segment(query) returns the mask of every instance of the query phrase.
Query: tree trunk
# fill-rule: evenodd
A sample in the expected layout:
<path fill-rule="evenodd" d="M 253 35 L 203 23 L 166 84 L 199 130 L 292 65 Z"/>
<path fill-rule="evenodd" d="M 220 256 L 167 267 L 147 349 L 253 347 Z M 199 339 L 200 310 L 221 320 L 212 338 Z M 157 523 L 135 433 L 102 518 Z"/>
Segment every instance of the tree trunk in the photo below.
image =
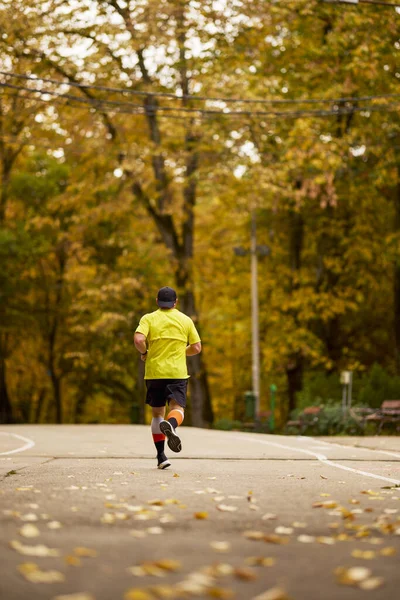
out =
<path fill-rule="evenodd" d="M 210 426 L 214 419 L 207 374 L 201 354 L 188 358 L 188 371 L 190 376 L 189 385 L 191 404 L 192 425 L 198 427 Z M 190 289 L 187 289 L 187 282 L 183 283 L 181 278 L 182 272 L 177 274 L 177 287 L 185 290 L 180 297 L 182 311 L 193 319 L 197 327 L 198 316 L 196 311 L 194 295 Z"/>
<path fill-rule="evenodd" d="M 46 393 L 46 392 L 45 388 L 42 388 L 39 394 L 37 401 L 34 419 L 34 423 L 36 424 L 40 423 L 41 416 L 44 400 Z"/>
<path fill-rule="evenodd" d="M 397 369 L 400 370 L 400 263 L 396 260 L 394 267 L 394 291 L 393 289 L 394 297 L 394 331 L 396 363 Z M 395 209 L 394 230 L 397 235 L 400 231 L 400 161 L 397 165 L 397 185 L 395 191 Z"/>
<path fill-rule="evenodd" d="M 61 382 L 59 377 L 55 374 L 54 369 L 55 368 L 53 359 L 50 360 L 50 375 L 52 384 L 56 413 L 56 424 L 62 424 L 63 420 L 62 402 L 61 391 Z"/>
<path fill-rule="evenodd" d="M 288 365 L 286 369 L 287 378 L 288 384 L 288 390 L 289 404 L 288 408 L 290 413 L 295 409 L 297 405 L 296 398 L 297 393 L 302 390 L 303 378 L 303 361 L 301 355 L 295 355 L 293 363 Z"/>
<path fill-rule="evenodd" d="M 0 424 L 11 424 L 13 421 L 12 408 L 8 392 L 6 377 L 6 361 L 4 356 L 0 356 Z"/>
<path fill-rule="evenodd" d="M 297 279 L 301 267 L 301 263 L 304 233 L 304 223 L 302 215 L 300 211 L 291 210 L 290 213 L 289 233 L 290 237 L 289 245 L 290 255 L 290 266 L 292 273 L 292 278 L 290 284 L 290 295 L 299 287 Z M 302 390 L 303 380 L 303 357 L 300 351 L 295 351 L 289 358 L 286 368 L 286 373 L 288 385 L 289 409 L 289 413 L 297 407 L 296 394 Z M 296 189 L 301 189 L 301 181 L 296 182 Z M 295 322 L 299 325 L 296 313 L 294 314 Z"/>
<path fill-rule="evenodd" d="M 76 423 L 81 423 L 85 408 L 87 398 L 86 389 L 86 385 L 83 385 L 84 389 L 83 390 L 81 389 L 77 397 L 77 399 L 75 405 L 73 422 Z"/>

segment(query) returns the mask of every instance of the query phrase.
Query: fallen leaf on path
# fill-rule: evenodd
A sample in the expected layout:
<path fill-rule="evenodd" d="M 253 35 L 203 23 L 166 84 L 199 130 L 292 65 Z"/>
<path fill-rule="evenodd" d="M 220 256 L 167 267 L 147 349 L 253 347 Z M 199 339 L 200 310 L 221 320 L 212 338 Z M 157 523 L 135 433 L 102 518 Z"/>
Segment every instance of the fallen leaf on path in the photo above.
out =
<path fill-rule="evenodd" d="M 320 478 L 325 480 L 329 479 L 328 478 L 322 475 L 320 475 Z"/>
<path fill-rule="evenodd" d="M 251 566 L 258 566 L 271 567 L 275 565 L 276 563 L 276 559 L 272 557 L 249 557 L 245 559 L 245 564 Z"/>
<path fill-rule="evenodd" d="M 23 521 L 35 522 L 38 521 L 38 518 L 36 514 L 32 513 L 27 513 L 29 514 L 21 515 L 20 518 Z"/>
<path fill-rule="evenodd" d="M 96 550 L 90 548 L 84 547 L 75 547 L 73 551 L 74 552 L 76 556 L 83 557 L 93 557 L 91 558 L 97 557 L 98 553 Z"/>
<path fill-rule="evenodd" d="M 277 514 L 267 513 L 263 515 L 262 520 L 273 520 L 277 519 Z"/>
<path fill-rule="evenodd" d="M 177 560 L 167 559 L 162 559 L 154 562 L 154 563 L 157 567 L 169 572 L 176 572 L 182 569 L 182 564 L 181 562 Z"/>
<path fill-rule="evenodd" d="M 146 575 L 158 577 L 164 577 L 166 574 L 165 570 L 164 570 L 159 567 L 154 563 L 150 562 L 146 563 L 144 563 L 139 566 L 139 568 L 143 570 Z M 131 572 L 132 572 L 132 575 L 135 568 L 134 566 Z"/>
<path fill-rule="evenodd" d="M 234 569 L 234 573 L 235 577 L 244 581 L 252 581 L 256 579 L 257 575 L 253 569 L 243 567 L 239 567 Z"/>
<path fill-rule="evenodd" d="M 216 496 L 212 498 L 213 501 L 218 502 L 222 502 L 225 498 L 225 496 L 219 495 L 221 496 Z"/>
<path fill-rule="evenodd" d="M 95 600 L 95 597 L 91 594 L 85 593 L 81 593 L 76 593 L 64 595 L 59 595 L 53 598 L 52 600 Z"/>
<path fill-rule="evenodd" d="M 220 552 L 226 552 L 230 550 L 231 546 L 228 542 L 224 541 L 212 541 L 214 542 L 210 542 L 210 545 L 215 551 Z"/>
<path fill-rule="evenodd" d="M 124 600 L 154 600 L 154 596 L 150 593 L 145 590 L 142 590 L 137 588 L 135 589 L 131 589 L 126 591 L 124 595 Z"/>
<path fill-rule="evenodd" d="M 179 474 L 175 473 L 174 473 L 173 477 L 175 478 L 179 478 L 181 476 Z"/>
<path fill-rule="evenodd" d="M 362 550 L 356 549 L 351 552 L 351 556 L 355 558 L 359 558 L 367 560 L 371 560 L 375 558 L 377 553 L 371 550 L 364 551 Z"/>
<path fill-rule="evenodd" d="M 335 543 L 335 539 L 331 537 L 325 536 L 320 536 L 316 538 L 316 540 L 317 542 L 325 545 L 334 545 Z"/>
<path fill-rule="evenodd" d="M 384 579 L 381 577 L 371 577 L 361 582 L 358 587 L 362 589 L 363 590 L 374 590 L 384 585 Z"/>
<path fill-rule="evenodd" d="M 234 506 L 224 505 L 225 504 L 220 504 L 216 507 L 218 511 L 225 512 L 234 512 L 239 509 L 238 508 Z"/>
<path fill-rule="evenodd" d="M 95 600 L 95 597 L 91 594 L 85 593 L 81 593 L 76 593 L 64 595 L 59 595 L 53 598 L 52 600 Z"/>
<path fill-rule="evenodd" d="M 192 595 L 201 595 L 207 593 L 208 588 L 214 587 L 215 581 L 214 577 L 213 577 L 201 572 L 194 572 L 189 574 L 187 578 L 181 582 L 177 584 L 176 589 L 179 593 L 187 594 Z"/>
<path fill-rule="evenodd" d="M 334 572 L 337 578 L 338 583 L 345 585 L 357 585 L 363 581 L 368 579 L 371 575 L 370 569 L 361 566 L 357 566 L 346 569 L 342 567 L 338 567 Z"/>
<path fill-rule="evenodd" d="M 130 535 L 132 535 L 134 537 L 141 539 L 145 538 L 147 534 L 146 533 L 145 531 L 137 530 L 132 530 L 130 531 Z"/>
<path fill-rule="evenodd" d="M 82 564 L 80 558 L 79 558 L 76 556 L 71 555 L 67 555 L 64 560 L 69 566 L 80 567 Z"/>
<path fill-rule="evenodd" d="M 103 523 L 106 524 L 110 524 L 115 523 L 116 519 L 115 515 L 111 513 L 104 513 L 100 520 L 102 524 Z"/>
<path fill-rule="evenodd" d="M 163 533 L 163 529 L 160 527 L 151 527 L 147 529 L 147 532 L 152 535 L 158 535 Z"/>
<path fill-rule="evenodd" d="M 194 513 L 194 518 L 198 520 L 203 520 L 208 519 L 208 512 L 204 511 L 200 512 L 198 512 Z"/>
<path fill-rule="evenodd" d="M 244 533 L 243 531 L 243 536 L 247 539 L 257 541 L 263 540 L 265 535 L 263 532 L 259 531 L 245 531 Z"/>
<path fill-rule="evenodd" d="M 173 515 L 169 514 L 165 514 L 160 517 L 159 522 L 163 524 L 165 523 L 169 523 L 177 521 L 176 520 L 176 519 Z"/>
<path fill-rule="evenodd" d="M 52 530 L 54 530 L 62 528 L 62 524 L 60 522 L 56 521 L 51 521 L 47 523 L 47 527 Z"/>
<path fill-rule="evenodd" d="M 215 587 L 210 587 L 207 592 L 209 597 L 218 599 L 223 600 L 229 600 L 235 596 L 235 594 L 232 589 L 227 588 Z"/>
<path fill-rule="evenodd" d="M 146 503 L 153 506 L 164 506 L 165 502 L 164 501 L 159 499 L 154 499 L 156 500 L 150 500 Z"/>
<path fill-rule="evenodd" d="M 304 528 L 308 525 L 307 524 L 303 522 L 298 522 L 296 521 L 292 523 L 292 526 L 295 528 Z"/>
<path fill-rule="evenodd" d="M 142 577 L 146 576 L 146 572 L 144 568 L 136 565 L 132 567 L 128 567 L 127 570 L 130 574 L 135 576 L 138 577 Z"/>
<path fill-rule="evenodd" d="M 36 537 L 40 535 L 40 531 L 39 530 L 35 525 L 30 524 L 26 524 L 21 528 L 19 529 L 19 533 L 24 537 L 31 538 Z"/>
<path fill-rule="evenodd" d="M 397 552 L 396 548 L 392 547 L 384 547 L 386 548 L 382 548 L 379 552 L 380 555 L 385 556 L 393 556 L 397 554 Z"/>
<path fill-rule="evenodd" d="M 234 570 L 233 566 L 227 563 L 215 563 L 212 565 L 204 568 L 202 572 L 210 577 L 223 577 L 232 575 Z"/>
<path fill-rule="evenodd" d="M 276 534 L 285 535 L 289 535 L 293 533 L 294 529 L 290 527 L 279 526 L 275 528 L 275 532 Z"/>
<path fill-rule="evenodd" d="M 299 535 L 296 540 L 302 543 L 311 543 L 315 542 L 315 536 L 312 536 L 304 534 L 303 535 Z"/>
<path fill-rule="evenodd" d="M 60 552 L 56 549 L 50 548 L 44 545 L 29 546 L 21 543 L 17 540 L 10 541 L 10 547 L 17 551 L 18 553 L 29 556 L 44 557 L 56 557 L 60 556 Z"/>
<path fill-rule="evenodd" d="M 287 544 L 289 542 L 289 538 L 288 537 L 284 537 L 274 534 L 267 534 L 266 536 L 265 534 L 263 540 L 267 543 L 271 543 L 279 545 Z"/>
<path fill-rule="evenodd" d="M 24 563 L 19 565 L 18 566 L 18 570 L 25 579 L 33 583 L 51 583 L 62 582 L 65 580 L 65 576 L 61 572 L 53 570 L 43 571 L 39 568 L 37 564 L 33 563 Z"/>
<path fill-rule="evenodd" d="M 149 587 L 149 591 L 158 599 L 166 599 L 175 600 L 177 597 L 177 592 L 173 586 L 163 585 L 155 585 Z"/>
<path fill-rule="evenodd" d="M 284 589 L 279 587 L 275 587 L 257 596 L 252 598 L 252 600 L 290 600 L 290 597 L 289 597 Z"/>

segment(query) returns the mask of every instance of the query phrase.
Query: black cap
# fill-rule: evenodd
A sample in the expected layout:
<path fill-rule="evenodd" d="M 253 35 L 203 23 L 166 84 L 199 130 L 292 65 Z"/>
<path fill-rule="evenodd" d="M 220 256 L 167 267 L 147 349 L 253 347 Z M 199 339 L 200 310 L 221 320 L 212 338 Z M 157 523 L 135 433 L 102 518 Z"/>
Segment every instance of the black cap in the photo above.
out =
<path fill-rule="evenodd" d="M 170 287 L 165 286 L 161 288 L 158 292 L 157 299 L 159 308 L 173 308 L 174 305 L 177 299 L 176 291 Z"/>

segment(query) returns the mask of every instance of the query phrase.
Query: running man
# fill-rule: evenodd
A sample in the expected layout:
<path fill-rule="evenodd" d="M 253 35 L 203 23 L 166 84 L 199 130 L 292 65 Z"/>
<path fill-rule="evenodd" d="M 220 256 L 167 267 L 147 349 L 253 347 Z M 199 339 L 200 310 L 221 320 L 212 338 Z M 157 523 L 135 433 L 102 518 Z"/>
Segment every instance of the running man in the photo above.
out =
<path fill-rule="evenodd" d="M 176 431 L 177 427 L 182 424 L 186 405 L 187 386 L 189 377 L 187 369 L 186 357 L 195 355 L 201 352 L 201 343 L 199 335 L 191 318 L 176 309 L 178 300 L 175 290 L 169 287 L 163 287 L 158 292 L 156 301 L 159 308 L 155 311 L 147 314 L 142 317 L 134 335 L 134 343 L 137 349 L 142 354 L 141 358 L 145 363 L 145 376 L 147 391 L 146 403 L 152 407 L 152 415 L 151 430 L 153 439 L 157 452 L 157 465 L 159 469 L 165 469 L 171 465 L 164 452 L 165 442 L 165 437 L 168 437 L 168 446 L 174 452 L 180 452 L 182 448 L 181 441 Z M 165 405 L 169 403 L 169 413 L 165 421 Z"/>

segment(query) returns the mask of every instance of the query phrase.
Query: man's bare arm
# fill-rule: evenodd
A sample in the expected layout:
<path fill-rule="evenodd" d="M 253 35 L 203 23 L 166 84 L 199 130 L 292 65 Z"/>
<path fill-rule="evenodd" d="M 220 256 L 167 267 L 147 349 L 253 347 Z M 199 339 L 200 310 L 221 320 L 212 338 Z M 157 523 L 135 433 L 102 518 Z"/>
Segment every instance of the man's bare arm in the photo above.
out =
<path fill-rule="evenodd" d="M 135 333 L 134 336 L 134 342 L 135 346 L 137 349 L 142 355 L 146 353 L 147 351 L 146 336 L 140 333 Z"/>
<path fill-rule="evenodd" d="M 200 353 L 202 349 L 201 342 L 197 342 L 197 343 L 187 346 L 186 351 L 186 356 L 192 356 L 196 355 Z"/>

